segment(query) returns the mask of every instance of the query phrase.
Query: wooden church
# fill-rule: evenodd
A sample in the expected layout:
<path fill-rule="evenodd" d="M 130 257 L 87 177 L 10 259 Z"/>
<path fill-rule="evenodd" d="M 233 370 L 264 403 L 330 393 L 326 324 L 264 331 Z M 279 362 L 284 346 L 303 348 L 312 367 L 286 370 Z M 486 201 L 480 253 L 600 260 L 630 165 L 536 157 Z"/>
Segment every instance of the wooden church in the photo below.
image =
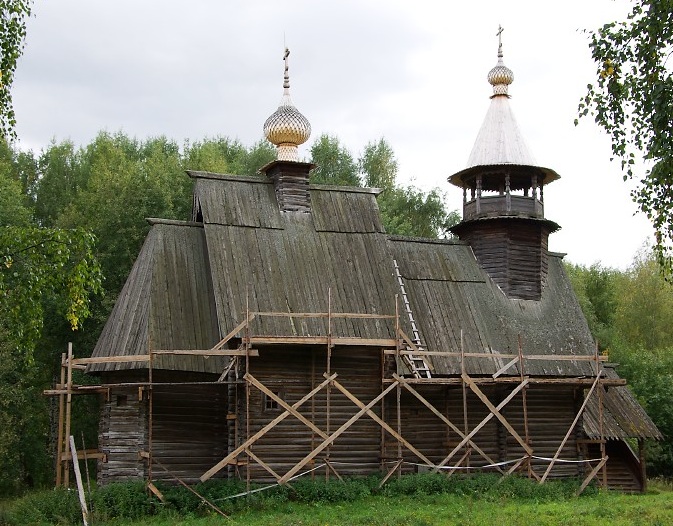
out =
<path fill-rule="evenodd" d="M 548 236 L 560 227 L 544 216 L 544 191 L 559 177 L 554 170 L 537 165 L 527 148 L 509 106 L 508 87 L 514 76 L 504 64 L 500 45 L 497 64 L 487 76 L 494 95 L 466 167 L 448 180 L 463 191 L 463 221 L 452 229 L 457 239 L 420 239 L 387 235 L 382 225 L 374 189 L 310 184 L 313 165 L 299 160 L 297 147 L 308 139 L 311 126 L 290 100 L 286 52 L 284 92 L 279 108 L 263 125 L 267 138 L 278 147 L 278 159 L 260 169 L 258 177 L 189 172 L 194 184 L 192 221 L 149 219 L 152 228 L 86 367 L 105 391 L 99 431 L 99 481 L 174 479 L 192 483 L 222 476 L 284 484 L 299 476 L 342 476 L 440 471 L 446 473 L 519 473 L 542 482 L 550 478 L 573 477 L 631 491 L 644 489 L 643 440 L 661 435 L 597 349 L 565 272 L 561 254 L 548 252 Z"/>

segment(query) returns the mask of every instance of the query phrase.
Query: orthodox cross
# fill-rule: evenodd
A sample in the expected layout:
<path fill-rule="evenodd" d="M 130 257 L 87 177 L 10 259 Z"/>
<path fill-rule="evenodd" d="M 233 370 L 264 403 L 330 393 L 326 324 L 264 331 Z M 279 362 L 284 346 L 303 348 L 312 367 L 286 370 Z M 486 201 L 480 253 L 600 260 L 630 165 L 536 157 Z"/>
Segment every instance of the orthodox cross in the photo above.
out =
<path fill-rule="evenodd" d="M 499 27 L 499 28 L 496 34 L 497 37 L 498 35 L 499 45 L 498 50 L 500 54 L 502 51 L 502 38 L 501 36 L 504 29 L 500 24 Z"/>
<path fill-rule="evenodd" d="M 289 88 L 289 75 L 288 71 L 289 69 L 288 62 L 288 58 L 290 53 L 289 48 L 286 47 L 285 50 L 283 58 L 285 64 L 284 75 L 284 88 Z"/>

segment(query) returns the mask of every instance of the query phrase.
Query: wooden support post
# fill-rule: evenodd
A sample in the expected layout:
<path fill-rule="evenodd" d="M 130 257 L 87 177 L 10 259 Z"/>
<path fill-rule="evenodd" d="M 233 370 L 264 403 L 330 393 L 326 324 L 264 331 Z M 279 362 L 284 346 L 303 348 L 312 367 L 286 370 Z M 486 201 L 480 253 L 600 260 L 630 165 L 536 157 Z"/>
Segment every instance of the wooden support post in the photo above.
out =
<path fill-rule="evenodd" d="M 251 374 L 249 369 L 250 361 L 249 351 L 251 346 L 250 339 L 250 329 L 248 320 L 250 319 L 249 302 L 249 295 L 247 290 L 246 293 L 246 314 L 245 337 L 245 375 Z M 246 444 L 249 440 L 250 436 L 250 403 L 251 387 L 248 381 L 245 385 L 246 389 Z M 246 492 L 250 492 L 251 477 L 250 468 L 250 464 L 249 461 L 246 465 Z M 251 452 L 252 443 L 250 443 L 248 448 Z"/>
<path fill-rule="evenodd" d="M 462 389 L 463 412 L 464 430 L 464 435 L 465 437 L 468 433 L 469 426 L 468 419 L 467 386 L 464 380 L 466 374 L 463 329 L 461 327 L 460 336 L 461 367 Z M 470 452 L 470 447 L 467 441 L 465 441 L 466 454 Z M 469 473 L 469 456 L 468 454 L 467 465 L 468 468 L 467 473 Z"/>
<path fill-rule="evenodd" d="M 471 389 L 480 399 L 507 430 L 510 433 L 526 452 L 527 454 L 532 455 L 532 450 L 520 436 L 507 420 L 500 412 L 501 407 L 495 407 L 486 396 L 472 380 L 466 374 L 464 379 Z M 524 379 L 521 384 L 521 390 L 524 390 L 528 383 L 527 379 Z"/>
<path fill-rule="evenodd" d="M 525 386 L 522 391 L 522 405 L 524 421 L 524 431 L 525 441 L 528 446 L 530 446 L 530 440 L 528 420 L 527 395 L 528 386 Z M 518 338 L 518 354 L 520 377 L 521 382 L 523 382 L 525 377 L 524 360 L 523 356 L 521 335 L 519 333 Z M 526 467 L 529 479 L 531 477 L 532 466 L 531 459 L 531 454 L 527 454 Z"/>
<path fill-rule="evenodd" d="M 600 379 L 597 390 L 598 394 L 599 425 L 600 437 L 600 445 L 601 459 L 606 459 L 606 446 L 604 434 L 604 388 Z M 596 369 L 597 378 L 602 378 L 602 365 L 599 358 L 599 345 L 597 339 L 595 347 Z M 607 472 L 607 462 L 603 462 L 602 465 L 601 477 L 602 483 L 601 482 L 602 487 L 606 489 L 608 488 Z"/>
<path fill-rule="evenodd" d="M 148 425 L 148 450 L 149 454 L 147 470 L 148 478 L 148 483 L 151 484 L 153 479 L 152 467 L 153 463 L 152 461 L 153 451 L 153 364 L 152 341 L 150 336 L 149 345 L 148 376 Z M 139 392 L 139 404 L 143 403 Z"/>
<path fill-rule="evenodd" d="M 327 360 L 326 369 L 328 377 L 331 373 L 331 356 L 332 352 L 331 329 L 331 288 L 328 288 L 328 316 L 327 345 L 326 353 Z M 326 391 L 326 434 L 329 435 L 331 427 L 331 382 L 327 384 Z M 330 451 L 330 447 L 327 447 L 325 454 L 325 479 L 329 481 L 330 472 L 329 467 Z"/>
<path fill-rule="evenodd" d="M 390 478 L 393 474 L 397 472 L 401 465 L 402 465 L 403 461 L 402 459 L 399 459 L 394 465 L 388 472 L 385 476 L 380 483 L 378 487 L 380 489 Z"/>
<path fill-rule="evenodd" d="M 70 436 L 71 428 L 72 395 L 72 367 L 73 355 L 72 342 L 68 342 L 67 372 L 67 377 L 66 390 L 67 390 L 66 399 L 65 434 L 66 439 Z M 69 462 L 66 460 L 63 464 L 64 473 L 63 476 L 63 484 L 65 487 L 69 487 Z M 65 439 L 63 444 L 64 452 L 67 451 L 67 447 Z"/>
<path fill-rule="evenodd" d="M 58 396 L 59 400 L 58 419 L 57 448 L 56 449 L 57 456 L 56 463 L 56 487 L 61 487 L 63 470 L 63 453 L 65 449 L 64 440 L 64 421 L 65 399 L 65 395 L 61 393 Z M 61 353 L 60 380 L 60 386 L 64 386 L 66 375 L 66 353 Z"/>
<path fill-rule="evenodd" d="M 396 400 L 397 408 L 396 412 L 397 416 L 397 434 L 402 437 L 402 430 L 401 407 L 401 387 L 399 381 L 396 388 Z M 400 463 L 398 467 L 401 467 L 402 455 L 402 444 L 399 440 L 397 443 L 397 458 Z M 398 477 L 402 476 L 401 475 L 401 469 L 398 470 Z"/>

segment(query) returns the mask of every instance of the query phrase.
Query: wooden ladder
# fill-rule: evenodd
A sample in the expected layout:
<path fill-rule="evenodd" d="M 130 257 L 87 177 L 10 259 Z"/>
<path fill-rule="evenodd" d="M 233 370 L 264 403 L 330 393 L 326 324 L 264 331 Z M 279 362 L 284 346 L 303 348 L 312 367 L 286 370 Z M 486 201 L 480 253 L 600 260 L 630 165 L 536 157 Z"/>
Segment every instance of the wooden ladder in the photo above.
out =
<path fill-rule="evenodd" d="M 400 288 L 405 311 L 406 311 L 412 330 L 412 341 L 418 350 L 422 352 L 425 349 L 421 342 L 420 333 L 416 324 L 407 294 L 403 279 L 401 275 L 397 261 L 393 259 L 395 272 Z M 405 363 L 409 368 L 414 377 L 419 378 L 431 378 L 431 373 L 430 368 L 424 357 L 411 354 L 404 354 L 402 357 Z M 408 345 L 406 347 L 407 351 L 414 350 Z"/>

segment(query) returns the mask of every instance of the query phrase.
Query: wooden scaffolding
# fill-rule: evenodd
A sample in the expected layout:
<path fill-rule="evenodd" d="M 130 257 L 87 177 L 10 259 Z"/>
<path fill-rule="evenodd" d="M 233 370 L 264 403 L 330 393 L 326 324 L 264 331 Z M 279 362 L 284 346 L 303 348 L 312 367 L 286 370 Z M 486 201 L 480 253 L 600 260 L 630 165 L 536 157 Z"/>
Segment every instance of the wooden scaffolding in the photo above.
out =
<path fill-rule="evenodd" d="M 461 344 L 460 352 L 426 350 L 417 334 L 413 341 L 401 330 L 399 309 L 390 315 L 333 312 L 328 297 L 328 311 L 318 313 L 247 312 L 243 321 L 209 350 L 150 350 L 147 355 L 94 358 L 75 358 L 70 344 L 67 353 L 62 355 L 60 383 L 44 394 L 58 397 L 59 406 L 56 470 L 56 486 L 68 486 L 72 456 L 68 450 L 68 440 L 71 434 L 72 395 L 101 393 L 109 398 L 111 389 L 120 388 L 137 389 L 140 400 L 146 400 L 148 409 L 148 449 L 138 453 L 147 463 L 147 483 L 154 489 L 152 467 L 166 469 L 153 455 L 153 389 L 166 382 L 156 382 L 153 361 L 162 354 L 229 357 L 229 363 L 218 379 L 211 382 L 174 382 L 169 385 L 220 384 L 243 384 L 245 389 L 245 431 L 227 455 L 200 476 L 201 481 L 208 480 L 227 466 L 234 466 L 236 473 L 250 484 L 252 463 L 264 470 L 277 484 L 288 484 L 304 470 L 324 469 L 325 476 L 341 478 L 339 468 L 330 458 L 330 450 L 334 443 L 358 421 L 369 418 L 381 429 L 380 469 L 384 474 L 382 485 L 393 475 L 402 473 L 405 451 L 411 454 L 424 469 L 451 474 L 458 471 L 474 469 L 469 462 L 472 451 L 482 458 L 486 468 L 506 476 L 517 471 L 544 484 L 557 462 L 573 462 L 583 464 L 586 473 L 580 492 L 600 473 L 599 484 L 607 486 L 605 438 L 602 431 L 603 413 L 603 386 L 625 385 L 625 380 L 605 378 L 602 363 L 606 358 L 596 351 L 593 355 L 525 355 L 519 338 L 518 352 L 509 354 L 466 351 Z M 258 346 L 325 346 L 326 358 L 323 380 L 309 390 L 298 400 L 290 404 L 251 373 L 251 358 L 259 357 Z M 527 390 L 533 385 L 562 385 L 588 390 L 582 404 L 553 457 L 537 457 L 529 428 Z M 439 426 L 451 430 L 460 440 L 449 449 L 441 462 L 434 462 L 408 439 L 402 431 L 401 395 L 404 390 L 435 416 Z M 381 387 L 378 395 L 369 400 L 362 400 L 346 387 L 332 367 L 332 352 L 336 346 L 368 347 L 381 354 Z M 269 462 L 255 453 L 255 444 L 287 418 L 293 418 L 312 432 L 311 451 L 284 473 L 278 473 Z M 594 459 L 561 459 L 562 452 L 592 396 L 597 397 L 600 416 L 601 438 L 592 442 L 600 445 L 601 457 Z M 142 362 L 147 364 L 147 381 L 79 386 L 73 382 L 72 371 L 92 364 Z M 317 318 L 325 320 L 327 331 L 324 336 L 266 336 L 253 333 L 253 320 L 266 317 Z M 475 437 L 492 419 L 496 419 L 523 452 L 519 458 L 504 461 L 495 459 L 480 447 Z M 531 377 L 526 374 L 526 363 L 534 360 L 557 361 L 589 361 L 595 365 L 595 375 L 591 377 Z M 346 318 L 376 320 L 394 323 L 394 337 L 368 338 L 334 335 L 332 329 L 334 320 Z M 454 422 L 422 393 L 424 386 L 458 386 L 462 394 L 462 426 Z M 252 390 L 258 390 L 282 411 L 259 429 L 253 430 L 250 424 L 250 399 Z M 471 377 L 464 362 L 469 358 L 491 360 L 495 358 L 510 360 L 490 377 Z M 335 429 L 330 414 L 332 393 L 343 395 L 354 405 L 353 414 Z M 450 377 L 433 377 L 429 363 L 433 356 L 449 357 L 459 362 L 461 374 Z M 313 404 L 318 393 L 325 395 L 324 428 L 316 426 L 313 409 L 310 418 L 300 412 L 302 405 Z M 475 394 L 487 410 L 486 416 L 475 426 L 468 426 L 468 392 Z M 522 402 L 523 436 L 504 414 L 505 407 L 516 399 Z M 512 391 L 496 404 L 484 391 L 487 386 L 508 385 Z M 106 462 L 105 454 L 97 450 L 79 451 L 77 460 L 97 459 Z M 397 449 L 396 458 L 386 459 L 384 436 L 392 439 Z M 532 460 L 548 464 L 542 475 L 533 469 Z M 383 364 L 392 359 L 398 365 L 396 372 L 389 371 Z M 238 334 L 242 334 L 238 348 L 226 348 Z M 514 365 L 518 366 L 519 375 L 506 375 Z M 409 373 L 401 374 L 399 364 L 406 364 Z"/>

